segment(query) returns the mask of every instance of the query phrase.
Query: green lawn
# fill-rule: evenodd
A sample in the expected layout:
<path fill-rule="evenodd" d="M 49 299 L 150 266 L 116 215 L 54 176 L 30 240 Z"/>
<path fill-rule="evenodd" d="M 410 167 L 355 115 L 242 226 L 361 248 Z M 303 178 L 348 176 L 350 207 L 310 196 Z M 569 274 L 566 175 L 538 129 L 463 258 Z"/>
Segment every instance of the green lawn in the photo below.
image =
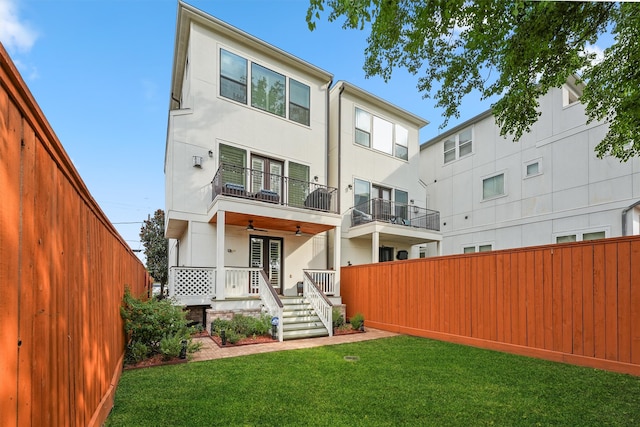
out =
<path fill-rule="evenodd" d="M 561 364 L 413 337 L 399 336 L 391 338 L 355 343 L 129 371 L 123 373 L 116 395 L 114 408 L 106 426 L 206 426 L 221 425 L 336 426 L 401 425 L 466 426 L 489 425 L 512 426 L 640 426 L 640 378 L 597 370 Z M 345 360 L 345 356 L 357 356 L 357 361 Z"/>

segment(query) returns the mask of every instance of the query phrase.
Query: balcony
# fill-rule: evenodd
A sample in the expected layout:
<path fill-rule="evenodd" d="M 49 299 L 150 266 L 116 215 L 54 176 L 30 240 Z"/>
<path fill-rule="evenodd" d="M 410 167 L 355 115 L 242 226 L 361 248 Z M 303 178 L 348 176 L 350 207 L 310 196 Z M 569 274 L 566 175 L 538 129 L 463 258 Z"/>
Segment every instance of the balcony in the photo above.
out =
<path fill-rule="evenodd" d="M 295 179 L 262 171 L 223 163 L 218 169 L 212 181 L 212 200 L 221 195 L 226 196 L 255 200 L 260 202 L 331 213 L 338 213 L 337 204 L 337 189 L 312 182 Z"/>
<path fill-rule="evenodd" d="M 440 231 L 440 216 L 439 212 L 419 207 L 412 204 L 406 204 L 378 198 L 375 198 L 354 206 L 351 212 L 351 227 L 376 221 L 403 226 L 435 231 Z"/>

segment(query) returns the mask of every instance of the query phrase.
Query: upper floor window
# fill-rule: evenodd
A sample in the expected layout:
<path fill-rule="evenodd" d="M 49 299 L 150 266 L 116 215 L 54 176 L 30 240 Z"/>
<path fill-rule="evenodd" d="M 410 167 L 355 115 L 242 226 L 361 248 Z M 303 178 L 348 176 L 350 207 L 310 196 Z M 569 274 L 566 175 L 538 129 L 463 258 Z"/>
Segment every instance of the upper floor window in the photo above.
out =
<path fill-rule="evenodd" d="M 445 164 L 472 153 L 472 129 L 469 128 L 459 133 L 451 136 L 444 141 L 444 162 Z"/>
<path fill-rule="evenodd" d="M 492 244 L 483 244 L 481 245 L 467 246 L 463 248 L 463 253 L 468 253 L 485 252 L 492 251 Z"/>
<path fill-rule="evenodd" d="M 221 96 L 246 104 L 247 102 L 247 60 L 239 56 L 221 49 L 220 56 L 220 92 Z"/>
<path fill-rule="evenodd" d="M 399 158 L 404 160 L 408 160 L 408 129 L 384 119 L 371 114 L 359 108 L 355 108 L 355 142 L 360 145 L 374 149 Z"/>
<path fill-rule="evenodd" d="M 310 125 L 310 87 L 300 82 L 228 51 L 220 48 L 220 96 L 242 103 L 247 105 L 249 97 L 247 84 L 251 81 L 250 102 L 251 106 L 281 117 L 287 117 L 291 120 L 304 125 Z M 289 89 L 288 104 L 286 95 L 287 81 Z"/>
<path fill-rule="evenodd" d="M 282 75 L 255 63 L 252 63 L 251 90 L 251 105 L 255 107 L 283 117 L 285 116 L 285 77 Z"/>
<path fill-rule="evenodd" d="M 590 232 L 578 232 L 570 234 L 556 235 L 556 243 L 562 243 L 591 240 L 602 239 L 606 238 L 606 231 L 592 231 Z"/>
<path fill-rule="evenodd" d="M 289 113 L 290 119 L 297 122 L 308 126 L 310 123 L 310 87 L 290 78 L 289 83 Z"/>
<path fill-rule="evenodd" d="M 577 93 L 572 88 L 565 84 L 562 88 L 563 103 L 563 107 L 566 107 L 574 104 L 578 102 L 579 101 L 579 97 Z"/>
<path fill-rule="evenodd" d="M 504 173 L 502 173 L 497 175 L 483 179 L 483 187 L 482 192 L 483 196 L 483 200 L 485 200 L 501 196 L 505 194 L 504 179 Z"/>

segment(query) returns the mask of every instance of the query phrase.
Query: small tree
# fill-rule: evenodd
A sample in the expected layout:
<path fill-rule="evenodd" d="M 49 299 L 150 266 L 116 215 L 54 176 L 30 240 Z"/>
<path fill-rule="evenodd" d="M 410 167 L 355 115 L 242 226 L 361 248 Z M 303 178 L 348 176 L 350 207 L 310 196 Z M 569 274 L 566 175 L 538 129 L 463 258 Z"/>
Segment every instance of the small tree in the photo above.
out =
<path fill-rule="evenodd" d="M 164 236 L 164 211 L 161 209 L 157 209 L 153 216 L 144 221 L 142 228 L 141 226 L 140 236 L 142 243 L 145 247 L 144 252 L 146 259 L 146 266 L 149 273 L 156 281 L 160 282 L 161 288 L 161 295 L 164 295 L 164 289 L 168 279 L 168 241 Z"/>

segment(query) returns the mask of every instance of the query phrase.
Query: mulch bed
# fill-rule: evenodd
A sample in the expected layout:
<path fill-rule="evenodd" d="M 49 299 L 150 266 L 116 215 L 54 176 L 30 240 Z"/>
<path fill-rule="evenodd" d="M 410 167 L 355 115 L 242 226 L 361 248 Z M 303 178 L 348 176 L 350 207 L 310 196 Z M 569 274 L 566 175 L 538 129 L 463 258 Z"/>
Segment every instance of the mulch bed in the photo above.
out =
<path fill-rule="evenodd" d="M 211 339 L 221 348 L 237 347 L 238 346 L 256 344 L 273 343 L 278 341 L 273 339 L 270 335 L 266 336 L 262 336 L 250 337 L 244 338 L 233 344 L 227 341 L 226 345 L 223 346 L 220 336 L 211 336 Z"/>
<path fill-rule="evenodd" d="M 339 328 L 334 330 L 334 336 L 344 335 L 355 334 L 363 333 L 366 331 L 362 330 L 358 330 L 349 328 L 345 328 L 343 329 Z"/>
<path fill-rule="evenodd" d="M 174 358 L 167 360 L 163 359 L 162 355 L 155 355 L 136 364 L 131 364 L 123 366 L 123 370 L 128 370 L 146 368 L 158 366 L 169 365 L 173 365 L 187 363 L 187 359 Z"/>

